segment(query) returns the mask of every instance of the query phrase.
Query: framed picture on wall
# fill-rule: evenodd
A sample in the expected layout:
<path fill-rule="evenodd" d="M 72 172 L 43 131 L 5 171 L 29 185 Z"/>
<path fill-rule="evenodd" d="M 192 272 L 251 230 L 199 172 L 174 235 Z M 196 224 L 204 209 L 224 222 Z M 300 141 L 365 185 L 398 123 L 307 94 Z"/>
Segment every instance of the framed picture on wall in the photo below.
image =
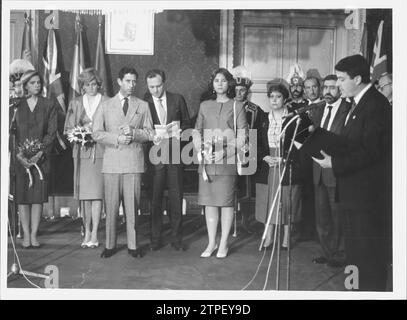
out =
<path fill-rule="evenodd" d="M 136 12 L 132 11 L 114 11 L 106 14 L 105 32 L 106 38 L 106 53 L 111 54 L 142 55 L 154 55 L 154 12 L 151 10 L 141 10 Z"/>

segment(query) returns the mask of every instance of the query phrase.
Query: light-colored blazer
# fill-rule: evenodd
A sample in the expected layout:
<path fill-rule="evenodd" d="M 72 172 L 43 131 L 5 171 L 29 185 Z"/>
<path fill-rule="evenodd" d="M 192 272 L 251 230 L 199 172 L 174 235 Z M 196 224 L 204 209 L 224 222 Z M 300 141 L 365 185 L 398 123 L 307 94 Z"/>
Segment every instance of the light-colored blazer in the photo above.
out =
<path fill-rule="evenodd" d="M 69 104 L 68 109 L 65 120 L 64 130 L 64 134 L 67 134 L 67 131 L 77 126 L 83 126 L 93 122 L 96 112 L 93 116 L 93 120 L 89 118 L 85 110 L 83 103 L 83 96 L 79 96 L 71 100 Z M 91 158 L 92 154 L 92 149 L 81 148 L 77 143 L 73 144 L 72 153 L 73 158 L 77 158 L 78 156 L 81 158 Z M 102 158 L 104 151 L 104 146 L 101 144 L 96 144 L 95 157 L 98 158 Z M 102 103 L 110 98 L 102 95 L 101 100 L 97 108 L 98 109 Z"/>
<path fill-rule="evenodd" d="M 104 144 L 105 148 L 103 162 L 102 173 L 141 173 L 145 172 L 146 168 L 144 157 L 143 144 L 151 139 L 153 132 L 153 124 L 150 111 L 147 102 L 133 96 L 129 98 L 129 108 L 125 117 L 120 99 L 117 93 L 117 95 L 101 104 L 94 117 L 93 130 L 93 138 L 98 142 Z M 121 133 L 122 135 L 121 126 L 128 125 L 134 127 L 133 141 L 129 145 L 118 144 L 118 138 Z"/>
<path fill-rule="evenodd" d="M 227 164 L 228 159 L 227 156 L 232 156 L 236 158 L 236 149 L 240 149 L 245 143 L 247 134 L 248 126 L 246 119 L 245 111 L 241 102 L 236 102 L 236 126 L 239 130 L 237 136 L 235 135 L 234 126 L 234 115 L 233 106 L 235 102 L 232 98 L 223 104 L 217 102 L 214 100 L 208 100 L 201 103 L 198 113 L 193 136 L 193 140 L 196 150 L 200 150 L 202 141 L 207 138 L 205 135 L 205 129 L 219 130 L 233 143 L 225 149 L 226 154 L 225 158 L 216 163 L 206 165 L 206 170 L 209 175 L 237 175 L 236 159 L 234 160 L 234 164 Z M 202 173 L 202 165 L 200 165 L 197 172 Z"/>

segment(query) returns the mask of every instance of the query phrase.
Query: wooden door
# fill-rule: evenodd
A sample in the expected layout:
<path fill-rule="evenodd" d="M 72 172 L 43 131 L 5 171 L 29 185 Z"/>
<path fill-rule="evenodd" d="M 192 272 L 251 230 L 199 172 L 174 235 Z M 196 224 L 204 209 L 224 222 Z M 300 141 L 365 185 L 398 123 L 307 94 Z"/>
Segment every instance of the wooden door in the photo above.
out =
<path fill-rule="evenodd" d="M 305 72 L 322 77 L 333 72 L 336 61 L 346 55 L 347 49 L 347 37 L 344 25 L 345 14 L 343 10 L 236 10 L 235 15 L 235 27 L 236 35 L 234 55 L 234 66 L 242 64 L 249 68 L 252 74 L 253 85 L 251 89 L 252 93 L 251 100 L 261 106 L 268 103 L 266 95 L 266 83 L 273 78 L 287 78 L 291 66 L 298 62 Z"/>

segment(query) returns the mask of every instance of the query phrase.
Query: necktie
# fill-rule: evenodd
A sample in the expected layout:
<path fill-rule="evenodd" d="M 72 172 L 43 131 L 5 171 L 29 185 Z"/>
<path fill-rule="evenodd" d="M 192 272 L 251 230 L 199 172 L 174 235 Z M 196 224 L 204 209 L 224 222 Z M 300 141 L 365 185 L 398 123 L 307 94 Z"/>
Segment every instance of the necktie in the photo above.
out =
<path fill-rule="evenodd" d="M 327 115 L 325 119 L 322 127 L 323 129 L 327 129 L 328 127 L 329 122 L 330 120 L 332 108 L 332 106 L 327 106 L 329 110 Z"/>
<path fill-rule="evenodd" d="M 126 97 L 124 98 L 123 111 L 125 116 L 126 116 L 128 109 L 129 105 L 128 102 L 128 98 Z"/>
<path fill-rule="evenodd" d="M 162 99 L 158 99 L 157 102 L 158 109 L 158 113 L 159 119 L 162 125 L 165 125 L 166 123 L 166 113 L 164 108 L 162 104 Z"/>
<path fill-rule="evenodd" d="M 356 102 L 355 102 L 353 97 L 350 98 L 351 103 L 351 107 L 348 114 L 346 119 L 345 124 L 346 125 L 351 115 L 356 107 Z"/>

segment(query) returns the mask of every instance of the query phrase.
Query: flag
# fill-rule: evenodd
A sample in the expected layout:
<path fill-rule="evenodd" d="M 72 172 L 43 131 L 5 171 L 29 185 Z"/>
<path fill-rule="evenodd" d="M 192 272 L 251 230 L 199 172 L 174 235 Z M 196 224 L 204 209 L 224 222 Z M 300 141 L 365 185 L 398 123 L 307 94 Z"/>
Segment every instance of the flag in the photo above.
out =
<path fill-rule="evenodd" d="M 98 35 L 96 50 L 95 64 L 95 68 L 98 72 L 103 82 L 102 84 L 103 90 L 105 95 L 112 96 L 112 92 L 110 84 L 108 81 L 106 66 L 105 58 L 105 54 L 103 41 L 102 34 L 103 36 L 102 29 L 102 18 L 103 17 L 99 16 Z"/>
<path fill-rule="evenodd" d="M 362 28 L 362 34 L 360 44 L 360 48 L 359 52 L 362 56 L 367 57 L 367 27 L 366 23 L 363 23 Z"/>
<path fill-rule="evenodd" d="M 58 55 L 58 51 L 55 33 L 54 29 L 49 29 L 46 42 L 43 53 L 44 73 L 44 96 L 51 99 L 54 98 L 58 101 L 64 113 L 66 112 L 65 97 L 63 90 L 61 76 L 61 71 L 59 66 Z"/>
<path fill-rule="evenodd" d="M 84 50 L 82 36 L 82 26 L 79 20 L 79 16 L 77 16 L 76 21 L 76 40 L 72 62 L 71 70 L 70 75 L 70 84 L 69 101 L 74 98 L 81 95 L 80 84 L 79 86 L 78 78 L 79 74 L 85 69 L 85 63 Z"/>
<path fill-rule="evenodd" d="M 61 77 L 61 71 L 58 56 L 58 50 L 55 33 L 54 29 L 49 29 L 46 42 L 44 49 L 42 58 L 44 66 L 44 96 L 50 99 L 56 99 L 58 102 L 61 108 L 58 113 L 65 115 L 66 110 L 65 99 L 65 95 L 63 89 Z M 59 133 L 57 133 L 57 136 L 59 143 L 63 149 L 66 149 L 66 146 Z"/>
<path fill-rule="evenodd" d="M 22 41 L 21 56 L 22 59 L 24 59 L 28 61 L 32 64 L 33 63 L 32 54 L 32 37 L 31 18 L 31 14 L 27 16 L 27 13 L 24 13 L 24 25 Z"/>
<path fill-rule="evenodd" d="M 371 77 L 372 81 L 379 79 L 381 75 L 387 72 L 387 55 L 385 54 L 383 38 L 383 29 L 384 21 L 382 20 L 379 25 L 376 38 L 373 49 L 373 53 L 371 65 L 370 69 Z"/>

